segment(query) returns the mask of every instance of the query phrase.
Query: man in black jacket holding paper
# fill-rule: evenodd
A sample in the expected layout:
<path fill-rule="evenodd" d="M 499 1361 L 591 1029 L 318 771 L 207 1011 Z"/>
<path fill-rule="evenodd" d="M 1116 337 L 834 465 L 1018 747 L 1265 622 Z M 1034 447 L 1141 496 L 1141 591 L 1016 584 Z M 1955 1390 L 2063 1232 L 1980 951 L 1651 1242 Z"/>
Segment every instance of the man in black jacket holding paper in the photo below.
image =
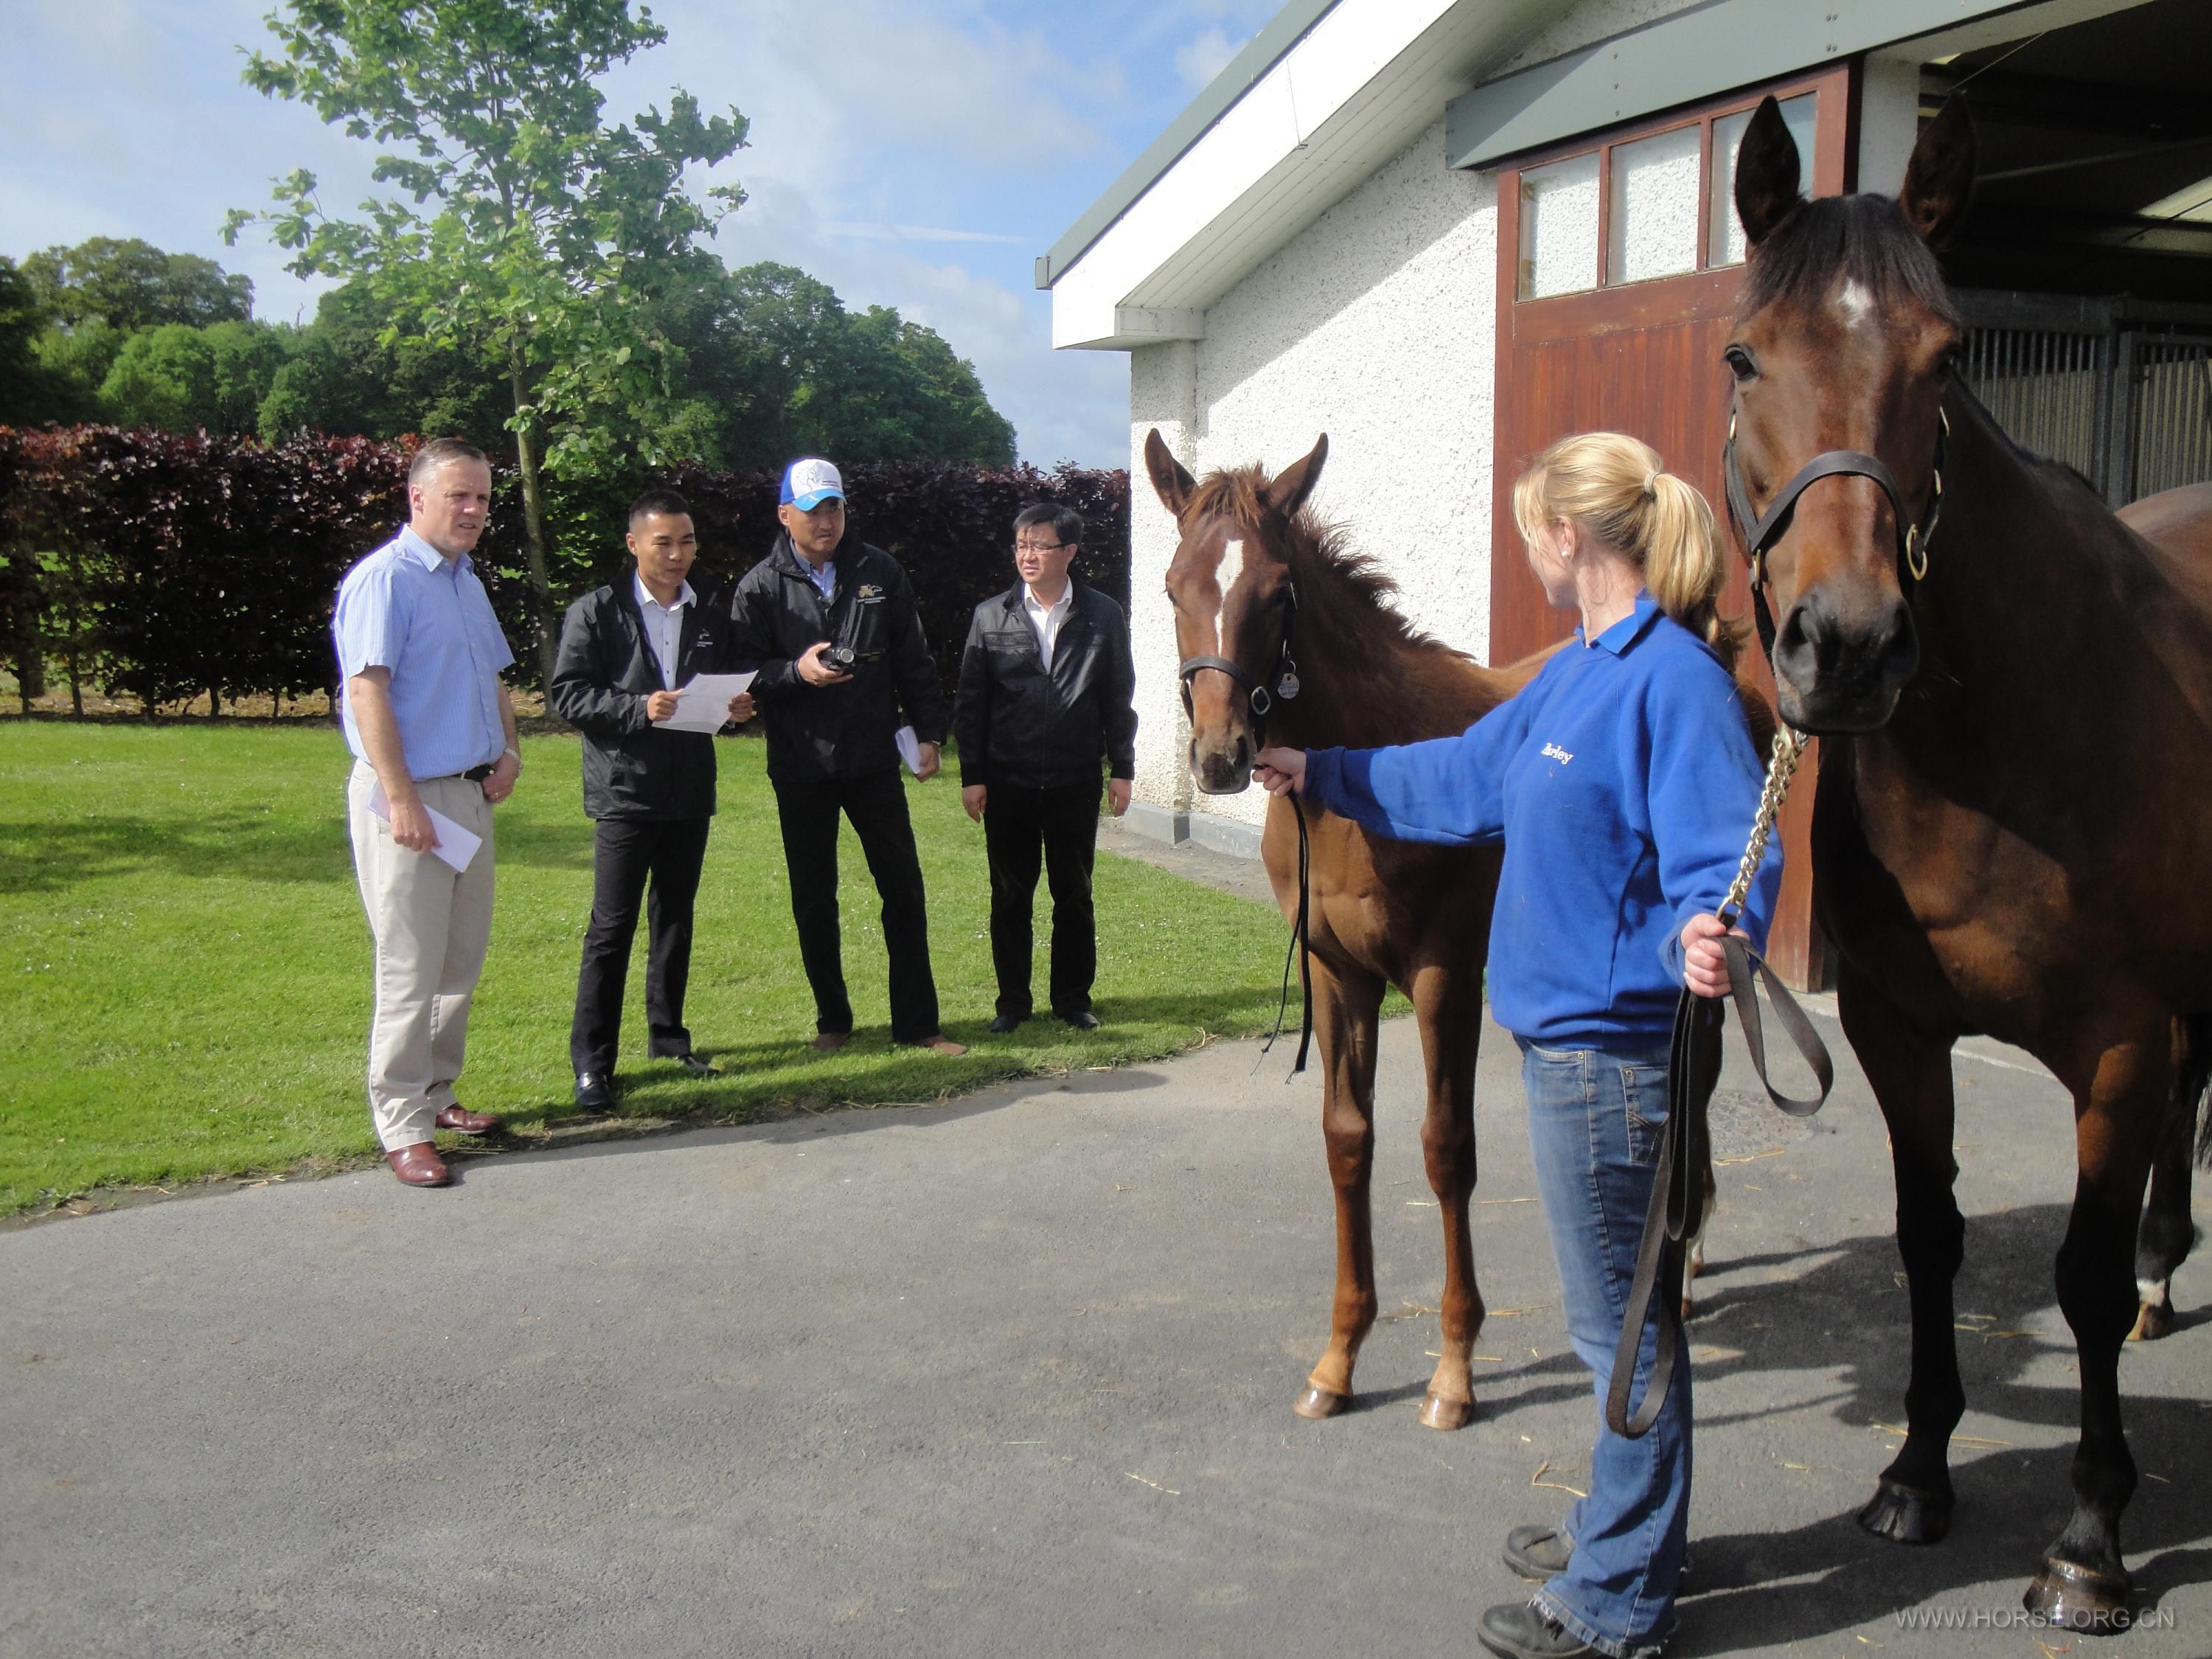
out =
<path fill-rule="evenodd" d="M 596 821 L 593 906 L 584 943 L 570 1043 L 577 1104 L 591 1112 L 610 1112 L 626 975 L 641 902 L 650 883 L 647 994 L 650 1054 L 675 1060 L 696 1077 L 716 1069 L 695 1054 L 683 1017 L 692 941 L 694 905 L 716 797 L 716 763 L 711 732 L 666 728 L 679 711 L 679 691 L 700 674 L 724 672 L 729 640 L 726 617 L 700 603 L 688 580 L 698 543 L 687 502 L 672 489 L 653 489 L 631 506 L 627 541 L 636 567 L 632 574 L 575 602 L 566 614 L 550 697 L 556 712 L 583 734 L 584 810 Z M 741 692 L 721 711 L 734 720 L 750 719 L 753 700 Z"/>
<path fill-rule="evenodd" d="M 1091 1003 L 1097 955 L 1091 884 L 1103 763 L 1109 810 L 1118 817 L 1129 805 L 1134 763 L 1134 672 L 1127 619 L 1114 600 L 1073 578 L 1069 567 L 1079 551 L 1083 520 L 1069 508 L 1041 502 L 1015 519 L 1016 586 L 977 605 L 962 656 L 955 715 L 965 810 L 985 825 L 992 890 L 990 931 L 998 993 L 993 1033 L 1011 1033 L 1031 1013 L 1032 904 L 1042 860 L 1054 903 L 1048 994 L 1053 1012 L 1076 1030 L 1094 1030 L 1099 1023 Z"/>
<path fill-rule="evenodd" d="M 768 729 L 768 770 L 775 793 L 802 960 L 817 1005 L 816 1050 L 830 1054 L 850 1040 L 854 1018 L 842 972 L 837 892 L 839 814 L 852 822 L 881 899 L 893 1041 L 954 1056 L 966 1049 L 943 1035 L 929 951 L 923 879 L 900 772 L 902 711 L 917 777 L 934 776 L 945 724 L 943 698 L 906 572 L 886 553 L 849 533 L 841 474 L 826 459 L 795 460 L 786 471 L 777 515 L 783 528 L 769 554 L 736 584 L 730 599 L 733 667 L 759 672 L 752 687 Z"/>

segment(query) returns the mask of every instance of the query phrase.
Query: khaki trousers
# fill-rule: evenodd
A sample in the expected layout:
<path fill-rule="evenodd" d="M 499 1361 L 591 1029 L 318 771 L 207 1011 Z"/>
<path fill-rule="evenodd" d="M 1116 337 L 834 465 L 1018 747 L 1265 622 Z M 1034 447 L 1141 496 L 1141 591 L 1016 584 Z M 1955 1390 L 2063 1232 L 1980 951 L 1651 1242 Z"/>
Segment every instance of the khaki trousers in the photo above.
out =
<path fill-rule="evenodd" d="M 488 946 L 494 906 L 493 813 L 479 784 L 454 775 L 418 781 L 423 803 L 484 838 L 466 871 L 458 873 L 433 853 L 419 853 L 397 844 L 388 823 L 368 810 L 376 775 L 369 765 L 356 761 L 348 787 L 349 819 L 359 889 L 374 942 L 375 1005 L 369 1045 L 367 1092 L 377 1133 L 386 1152 L 434 1139 L 435 1114 L 456 1103 L 453 1088 L 464 1064 L 468 1015 Z"/>

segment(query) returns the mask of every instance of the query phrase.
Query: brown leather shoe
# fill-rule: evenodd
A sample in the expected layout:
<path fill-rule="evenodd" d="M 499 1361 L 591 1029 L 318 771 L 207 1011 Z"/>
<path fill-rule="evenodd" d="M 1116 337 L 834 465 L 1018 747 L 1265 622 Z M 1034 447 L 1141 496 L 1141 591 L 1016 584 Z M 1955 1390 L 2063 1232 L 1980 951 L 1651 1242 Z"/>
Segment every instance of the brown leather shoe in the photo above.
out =
<path fill-rule="evenodd" d="M 434 1122 L 440 1128 L 470 1136 L 482 1135 L 498 1129 L 501 1126 L 500 1119 L 494 1115 L 470 1111 L 457 1103 L 438 1111 Z"/>
<path fill-rule="evenodd" d="M 852 1032 L 833 1032 L 826 1031 L 818 1033 L 811 1041 L 811 1046 L 816 1052 L 825 1054 L 836 1053 L 851 1041 Z"/>
<path fill-rule="evenodd" d="M 945 1036 L 940 1032 L 912 1045 L 944 1056 L 953 1057 L 963 1055 L 968 1052 L 967 1046 Z"/>
<path fill-rule="evenodd" d="M 453 1182 L 449 1170 L 431 1143 L 422 1141 L 386 1153 L 387 1161 L 398 1179 L 410 1186 L 429 1188 L 447 1186 Z"/>

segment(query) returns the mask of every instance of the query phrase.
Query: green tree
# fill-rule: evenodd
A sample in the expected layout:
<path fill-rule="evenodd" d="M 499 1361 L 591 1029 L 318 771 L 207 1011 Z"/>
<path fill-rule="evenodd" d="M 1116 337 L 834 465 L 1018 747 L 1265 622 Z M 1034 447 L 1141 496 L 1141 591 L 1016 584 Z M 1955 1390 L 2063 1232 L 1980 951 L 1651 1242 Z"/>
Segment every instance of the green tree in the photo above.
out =
<path fill-rule="evenodd" d="M 167 252 L 143 240 L 96 237 L 70 247 L 54 246 L 27 257 L 22 269 L 52 319 L 70 330 L 96 320 L 125 334 L 171 324 L 197 326 L 250 319 L 253 290 L 249 277 L 224 272 L 216 263 L 199 256 Z"/>
<path fill-rule="evenodd" d="M 735 185 L 715 187 L 702 204 L 683 190 L 686 167 L 720 163 L 744 145 L 747 123 L 738 112 L 705 119 L 696 100 L 680 91 L 629 124 L 605 127 L 595 78 L 665 39 L 665 29 L 617 0 L 290 0 L 266 20 L 283 55 L 252 54 L 243 78 L 266 95 L 303 102 L 355 137 L 396 147 L 378 156 L 373 175 L 412 198 L 366 202 L 360 222 L 325 215 L 312 174 L 297 171 L 277 185 L 273 214 L 232 213 L 227 239 L 259 216 L 295 255 L 291 270 L 363 279 L 400 319 L 393 335 L 453 344 L 503 365 L 520 473 L 530 580 L 538 599 L 538 661 L 550 679 L 555 623 L 543 471 L 585 476 L 619 464 L 615 445 L 634 440 L 647 463 L 689 459 L 663 435 L 696 433 L 696 411 L 678 408 L 678 353 L 646 319 L 669 267 L 744 198 Z"/>
<path fill-rule="evenodd" d="M 34 287 L 10 259 L 0 255 L 0 425 L 26 426 L 57 417 L 58 391 L 51 371 L 39 356 L 38 343 L 48 318 Z"/>
<path fill-rule="evenodd" d="M 969 460 L 988 466 L 1014 461 L 1015 430 L 990 404 L 972 367 L 933 331 L 880 306 L 854 315 L 829 286 L 794 267 L 764 262 L 729 273 L 717 267 L 674 292 L 660 309 L 667 332 L 684 348 L 686 391 L 716 415 L 717 446 L 728 465 L 774 465 L 800 453 L 817 453 L 856 462 L 915 459 Z"/>
<path fill-rule="evenodd" d="M 101 410 L 114 424 L 186 433 L 199 429 L 226 435 L 256 432 L 261 404 L 288 355 L 287 331 L 251 322 L 228 321 L 199 329 L 173 323 L 130 335 L 99 390 Z"/>
<path fill-rule="evenodd" d="M 51 323 L 36 337 L 33 348 L 37 365 L 46 377 L 52 411 L 48 418 L 64 422 L 88 422 L 102 418 L 99 392 L 129 337 L 95 317 L 68 329 Z"/>
<path fill-rule="evenodd" d="M 471 356 L 459 347 L 408 334 L 398 314 L 362 279 L 323 295 L 313 320 L 297 333 L 260 406 L 258 428 L 264 441 L 274 444 L 303 430 L 391 440 L 409 434 L 487 434 L 501 430 L 513 411 L 499 364 Z"/>

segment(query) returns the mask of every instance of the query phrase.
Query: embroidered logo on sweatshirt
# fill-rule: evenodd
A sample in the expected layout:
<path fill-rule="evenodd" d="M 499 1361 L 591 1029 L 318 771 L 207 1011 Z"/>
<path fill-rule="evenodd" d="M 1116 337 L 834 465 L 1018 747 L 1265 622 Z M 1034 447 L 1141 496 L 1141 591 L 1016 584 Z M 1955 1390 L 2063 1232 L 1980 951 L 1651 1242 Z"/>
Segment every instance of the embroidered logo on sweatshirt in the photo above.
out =
<path fill-rule="evenodd" d="M 1540 752 L 1542 757 L 1556 759 L 1564 764 L 1571 761 L 1574 757 L 1571 753 L 1564 750 L 1554 743 L 1547 743 Z"/>

